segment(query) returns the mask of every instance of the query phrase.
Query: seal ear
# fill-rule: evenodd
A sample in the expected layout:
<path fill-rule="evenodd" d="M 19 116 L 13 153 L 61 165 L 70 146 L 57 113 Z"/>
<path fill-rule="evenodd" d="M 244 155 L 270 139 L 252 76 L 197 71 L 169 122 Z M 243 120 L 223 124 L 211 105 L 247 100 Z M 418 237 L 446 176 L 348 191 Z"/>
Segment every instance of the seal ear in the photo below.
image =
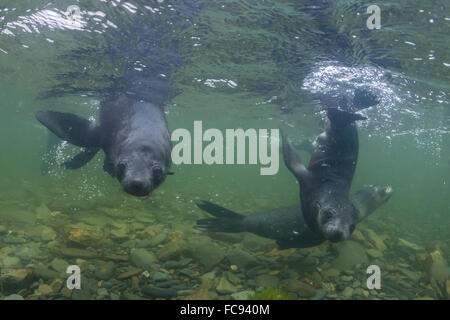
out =
<path fill-rule="evenodd" d="M 280 127 L 280 131 L 282 139 L 282 144 L 283 156 L 286 167 L 292 172 L 299 182 L 306 182 L 310 174 L 300 157 L 296 152 L 287 138 L 283 130 Z"/>
<path fill-rule="evenodd" d="M 67 141 L 72 144 L 81 147 L 100 147 L 100 142 L 99 127 L 95 126 L 95 124 L 85 119 L 73 114 L 50 111 L 40 111 L 36 113 L 36 119 L 49 129 L 50 131 L 63 140 Z"/>

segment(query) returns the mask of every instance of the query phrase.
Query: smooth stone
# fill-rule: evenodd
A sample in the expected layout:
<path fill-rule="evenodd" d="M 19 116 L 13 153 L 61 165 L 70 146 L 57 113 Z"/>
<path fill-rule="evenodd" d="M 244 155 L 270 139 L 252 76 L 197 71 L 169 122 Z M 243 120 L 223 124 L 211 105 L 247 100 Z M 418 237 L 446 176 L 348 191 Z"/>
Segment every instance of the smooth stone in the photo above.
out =
<path fill-rule="evenodd" d="M 24 298 L 20 295 L 16 294 L 12 294 L 4 298 L 4 300 L 24 300 Z"/>
<path fill-rule="evenodd" d="M 157 282 L 160 281 L 164 281 L 168 279 L 168 277 L 165 273 L 161 272 L 155 272 L 151 274 L 151 278 L 155 281 Z"/>
<path fill-rule="evenodd" d="M 156 246 L 162 244 L 167 241 L 168 237 L 168 234 L 164 232 L 158 234 L 150 240 L 149 239 L 150 246 Z"/>
<path fill-rule="evenodd" d="M 370 257 L 377 259 L 375 258 L 380 258 L 384 255 L 383 254 L 380 250 L 374 249 L 369 249 L 368 248 L 367 253 Z"/>
<path fill-rule="evenodd" d="M 56 233 L 52 228 L 45 226 L 44 226 L 41 232 L 40 238 L 42 242 L 47 242 L 55 240 L 57 238 L 57 234 Z"/>
<path fill-rule="evenodd" d="M 95 269 L 94 274 L 95 278 L 101 280 L 108 280 L 112 278 L 114 276 L 115 272 L 115 264 L 112 262 L 100 262 L 95 265 Z"/>
<path fill-rule="evenodd" d="M 222 277 L 219 281 L 218 285 L 216 287 L 216 291 L 221 294 L 229 294 L 233 293 L 237 291 L 237 288 L 233 285 L 224 277 Z"/>
<path fill-rule="evenodd" d="M 164 298 L 168 299 L 172 298 L 176 296 L 178 291 L 176 289 L 168 288 L 160 288 L 155 286 L 149 285 L 147 285 L 141 289 L 142 293 L 146 296 L 152 298 Z"/>
<path fill-rule="evenodd" d="M 3 262 L 3 267 L 6 268 L 10 268 L 18 266 L 21 264 L 21 260 L 17 257 L 7 257 L 5 258 L 4 258 L 2 262 Z"/>
<path fill-rule="evenodd" d="M 244 268 L 252 267 L 258 264 L 258 260 L 254 256 L 247 252 L 243 250 L 239 249 L 232 249 L 226 256 L 226 257 L 231 265 L 235 265 L 239 268 L 246 269 Z"/>
<path fill-rule="evenodd" d="M 47 296 L 45 295 L 49 295 L 53 293 L 53 289 L 49 285 L 43 284 L 41 284 L 38 288 L 36 292 L 37 294 Z"/>
<path fill-rule="evenodd" d="M 0 226 L 0 235 L 2 235 L 6 234 L 8 230 L 7 229 L 5 226 L 1 225 Z"/>
<path fill-rule="evenodd" d="M 11 294 L 16 293 L 20 290 L 28 286 L 32 279 L 32 272 L 28 269 L 2 269 L 0 276 L 0 286 L 4 294 Z"/>
<path fill-rule="evenodd" d="M 413 251 L 424 251 L 426 250 L 422 247 L 406 240 L 401 238 L 399 238 L 398 241 L 398 245 L 405 248 L 409 249 Z"/>
<path fill-rule="evenodd" d="M 99 288 L 97 291 L 97 295 L 103 297 L 108 296 L 109 294 L 108 290 L 105 288 Z"/>
<path fill-rule="evenodd" d="M 349 287 L 345 287 L 345 288 L 342 293 L 342 296 L 343 294 L 344 298 L 348 298 L 347 299 L 352 297 L 353 293 L 353 288 Z"/>
<path fill-rule="evenodd" d="M 64 257 L 79 258 L 85 259 L 89 259 L 97 257 L 97 253 L 83 249 L 75 248 L 62 248 L 59 251 Z"/>
<path fill-rule="evenodd" d="M 66 273 L 69 263 L 64 260 L 57 258 L 55 258 L 50 262 L 49 267 L 59 273 Z"/>
<path fill-rule="evenodd" d="M 353 276 L 342 276 L 341 278 L 342 280 L 347 282 L 353 280 Z"/>
<path fill-rule="evenodd" d="M 9 244 L 22 244 L 26 242 L 27 241 L 23 238 L 21 237 L 10 236 L 6 236 L 3 240 L 4 243 Z"/>
<path fill-rule="evenodd" d="M 47 206 L 43 203 L 40 206 L 35 209 L 36 217 L 37 219 L 42 220 L 49 221 L 47 220 L 52 218 L 51 213 L 51 212 Z"/>
<path fill-rule="evenodd" d="M 402 267 L 398 267 L 397 270 L 399 271 L 409 279 L 414 282 L 418 282 L 420 280 L 421 276 L 421 274 L 417 272 L 412 271 Z"/>
<path fill-rule="evenodd" d="M 280 282 L 278 278 L 278 277 L 271 275 L 260 275 L 256 277 L 256 281 L 257 285 L 266 288 L 276 288 L 279 286 Z"/>
<path fill-rule="evenodd" d="M 36 277 L 41 278 L 45 280 L 49 280 L 58 278 L 60 277 L 60 273 L 52 270 L 44 266 L 37 266 L 33 269 L 33 273 Z"/>
<path fill-rule="evenodd" d="M 297 294 L 301 297 L 306 298 L 314 297 L 316 294 L 316 290 L 310 285 L 302 281 L 295 279 L 286 279 L 281 282 L 281 286 L 287 291 L 292 292 Z"/>
<path fill-rule="evenodd" d="M 144 249 L 132 249 L 130 255 L 130 259 L 131 261 L 136 267 L 146 269 L 150 269 L 154 268 L 158 261 L 158 260 L 154 254 Z"/>
<path fill-rule="evenodd" d="M 332 262 L 333 267 L 341 271 L 345 271 L 354 267 L 359 264 L 364 265 L 368 263 L 368 258 L 362 245 L 352 240 L 348 240 L 341 243 L 338 247 L 338 256 Z"/>
<path fill-rule="evenodd" d="M 210 269 L 216 265 L 224 259 L 225 255 L 225 249 L 211 241 L 206 242 L 206 241 L 199 242 L 191 240 L 189 244 L 189 254 L 194 260 L 198 262 L 203 266 L 208 269 Z"/>
<path fill-rule="evenodd" d="M 231 294 L 231 297 L 235 300 L 249 300 L 249 298 L 253 297 L 255 293 L 254 291 L 250 290 L 244 290 L 246 291 L 242 291 Z"/>
<path fill-rule="evenodd" d="M 319 289 L 315 292 L 317 293 L 310 299 L 313 300 L 321 300 L 325 297 L 327 292 L 323 289 Z"/>
<path fill-rule="evenodd" d="M 16 253 L 17 256 L 24 260 L 29 261 L 41 255 L 41 254 L 40 250 L 35 248 L 29 247 L 24 247 L 19 250 Z"/>

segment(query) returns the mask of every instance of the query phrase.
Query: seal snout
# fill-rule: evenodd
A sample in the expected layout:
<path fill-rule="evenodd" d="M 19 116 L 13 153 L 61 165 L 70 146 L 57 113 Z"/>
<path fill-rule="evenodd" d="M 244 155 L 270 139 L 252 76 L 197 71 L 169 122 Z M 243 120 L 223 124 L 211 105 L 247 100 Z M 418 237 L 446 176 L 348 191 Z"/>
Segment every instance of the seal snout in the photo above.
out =
<path fill-rule="evenodd" d="M 332 242 L 338 242 L 344 240 L 344 233 L 337 229 L 334 229 L 329 231 L 328 230 L 327 235 L 328 239 Z"/>
<path fill-rule="evenodd" d="M 126 192 L 135 196 L 145 196 L 149 194 L 151 190 L 151 188 L 150 183 L 140 179 L 134 179 L 129 181 L 128 181 L 123 184 Z"/>

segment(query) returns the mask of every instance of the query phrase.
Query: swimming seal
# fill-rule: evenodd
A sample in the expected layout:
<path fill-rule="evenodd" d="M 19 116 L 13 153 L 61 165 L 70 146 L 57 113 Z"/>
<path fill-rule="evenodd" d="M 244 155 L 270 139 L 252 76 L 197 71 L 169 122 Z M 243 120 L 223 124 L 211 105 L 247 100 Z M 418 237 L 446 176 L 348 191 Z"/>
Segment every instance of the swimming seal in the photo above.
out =
<path fill-rule="evenodd" d="M 297 248 L 309 248 L 323 243 L 326 239 L 318 233 L 312 232 L 306 224 L 300 206 L 289 206 L 276 208 L 247 215 L 237 213 L 207 201 L 202 201 L 196 205 L 201 209 L 215 216 L 215 218 L 198 219 L 195 229 L 205 232 L 222 232 L 229 233 L 250 232 L 260 236 L 272 239 L 276 241 L 280 249 Z M 359 191 L 350 197 L 352 203 L 356 209 L 357 213 L 357 224 L 361 221 L 389 199 L 393 193 L 393 189 L 389 186 L 383 187 L 373 186 Z"/>
<path fill-rule="evenodd" d="M 162 107 L 140 100 L 136 100 L 133 96 L 125 94 L 119 94 L 103 101 L 100 107 L 100 125 L 73 114 L 50 111 L 39 111 L 36 115 L 37 120 L 45 126 L 58 137 L 74 145 L 86 149 L 64 164 L 67 169 L 78 169 L 90 161 L 101 148 L 105 153 L 104 170 L 112 176 L 117 178 L 127 193 L 137 196 L 143 196 L 147 195 L 164 181 L 166 175 L 170 174 L 169 170 L 171 163 L 171 142 L 164 111 Z"/>
<path fill-rule="evenodd" d="M 357 128 L 354 122 L 367 119 L 359 114 L 342 110 L 346 103 L 342 103 L 337 107 L 329 107 L 332 103 L 332 97 L 326 97 L 322 100 L 326 106 L 327 116 L 329 120 L 326 130 L 316 138 L 315 144 L 316 145 L 307 168 L 301 159 L 285 136 L 283 129 L 281 132 L 284 161 L 288 169 L 294 174 L 300 185 L 300 195 L 302 211 L 306 223 L 311 230 L 331 241 L 336 242 L 349 238 L 355 227 L 357 220 L 357 210 L 348 196 L 357 162 L 359 147 Z M 359 109 L 365 108 L 378 101 L 374 101 L 363 105 Z M 361 99 L 359 93 L 353 107 L 357 107 L 356 103 Z"/>

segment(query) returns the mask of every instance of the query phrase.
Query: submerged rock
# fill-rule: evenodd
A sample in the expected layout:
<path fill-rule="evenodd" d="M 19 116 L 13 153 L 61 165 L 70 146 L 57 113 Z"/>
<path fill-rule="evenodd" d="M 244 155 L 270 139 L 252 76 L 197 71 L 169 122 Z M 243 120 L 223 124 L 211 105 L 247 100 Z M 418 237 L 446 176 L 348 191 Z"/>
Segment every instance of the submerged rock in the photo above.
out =
<path fill-rule="evenodd" d="M 331 263 L 334 268 L 342 271 L 346 271 L 352 268 L 356 265 L 361 264 L 368 264 L 368 258 L 366 254 L 363 246 L 356 242 L 352 240 L 348 240 L 341 243 L 338 247 L 338 256 Z"/>
<path fill-rule="evenodd" d="M 31 270 L 27 269 L 2 269 L 0 276 L 0 286 L 4 294 L 9 294 L 16 293 L 20 290 L 27 287 L 31 282 L 32 278 L 32 274 Z"/>
<path fill-rule="evenodd" d="M 216 265 L 224 259 L 225 255 L 225 249 L 211 241 L 205 241 L 197 242 L 197 240 L 191 240 L 189 243 L 189 248 L 187 254 L 196 261 L 206 268 L 209 269 Z"/>
<path fill-rule="evenodd" d="M 147 285 L 141 289 L 142 293 L 147 297 L 152 298 L 164 298 L 169 299 L 177 296 L 178 291 L 176 289 L 168 288 L 161 288 L 151 285 Z"/>
<path fill-rule="evenodd" d="M 244 290 L 246 291 L 242 291 L 231 294 L 231 297 L 235 300 L 248 300 L 252 297 L 254 296 L 255 292 L 251 290 Z"/>
<path fill-rule="evenodd" d="M 132 249 L 130 255 L 130 259 L 131 261 L 136 267 L 146 269 L 151 269 L 155 267 L 155 264 L 157 264 L 158 260 L 154 254 L 144 249 Z"/>
<path fill-rule="evenodd" d="M 226 256 L 227 260 L 229 261 L 231 265 L 235 265 L 239 268 L 244 269 L 248 267 L 252 267 L 258 264 L 258 261 L 254 256 L 247 252 L 243 250 L 239 249 L 232 249 Z"/>
<path fill-rule="evenodd" d="M 221 277 L 221 278 L 219 281 L 219 282 L 216 287 L 216 291 L 221 294 L 229 294 L 233 293 L 237 291 L 237 288 L 228 281 L 225 277 Z"/>
<path fill-rule="evenodd" d="M 24 298 L 20 295 L 16 294 L 12 294 L 4 298 L 4 300 L 24 300 Z"/>

